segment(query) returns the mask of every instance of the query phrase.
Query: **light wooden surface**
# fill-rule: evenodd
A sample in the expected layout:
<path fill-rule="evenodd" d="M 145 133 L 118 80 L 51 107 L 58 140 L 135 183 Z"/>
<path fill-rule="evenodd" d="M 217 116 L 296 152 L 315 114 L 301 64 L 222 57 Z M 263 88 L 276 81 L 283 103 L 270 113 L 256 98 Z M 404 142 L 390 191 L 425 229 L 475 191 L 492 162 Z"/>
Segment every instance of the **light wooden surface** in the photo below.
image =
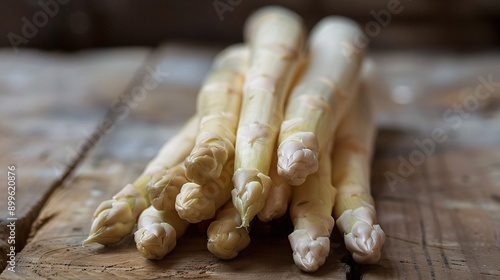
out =
<path fill-rule="evenodd" d="M 107 53 L 105 62 L 101 59 L 103 54 L 91 53 L 76 55 L 47 54 L 28 50 L 15 55 L 7 49 L 0 52 L 0 128 L 2 141 L 0 146 L 2 171 L 0 177 L 7 186 L 7 165 L 17 165 L 16 214 L 18 220 L 16 224 L 16 248 L 22 248 L 30 232 L 31 226 L 52 190 L 60 185 L 60 181 L 75 164 L 80 161 L 80 148 L 97 123 L 103 118 L 106 112 L 105 103 L 98 101 L 105 98 L 110 99 L 119 94 L 125 84 L 145 57 L 146 50 L 139 49 Z M 7 225 L 7 206 L 0 208 L 1 225 L 0 234 L 1 268 L 5 267 Z M 5 191 L 0 192 L 0 201 L 7 202 L 7 187 Z"/>
<path fill-rule="evenodd" d="M 379 64 L 381 75 L 391 90 L 386 92 L 377 91 L 375 98 L 379 131 L 372 171 L 372 191 L 376 201 L 379 219 L 387 237 L 380 264 L 361 267 L 350 260 L 337 231 L 332 237 L 332 253 L 327 262 L 317 273 L 303 274 L 294 266 L 287 238 L 290 228 L 289 221 L 281 220 L 267 228 L 267 234 L 258 234 L 257 226 L 252 233 L 252 244 L 232 261 L 220 261 L 206 250 L 206 236 L 194 226 L 179 240 L 177 248 L 163 260 L 154 262 L 143 259 L 136 249 L 132 237 L 115 246 L 105 247 L 100 245 L 80 246 L 88 232 L 92 213 L 100 202 L 110 197 L 138 175 L 163 142 L 171 136 L 194 111 L 198 87 L 217 49 L 172 44 L 164 46 L 154 57 L 146 61 L 148 50 L 142 49 L 111 50 L 73 55 L 31 54 L 30 61 L 36 61 L 42 67 L 47 63 L 54 72 L 34 72 L 33 77 L 45 76 L 16 88 L 11 80 L 4 79 L 0 82 L 1 130 L 6 136 L 0 147 L 2 154 L 0 161 L 5 167 L 12 163 L 18 166 L 18 204 L 19 244 L 27 240 L 27 244 L 17 256 L 16 274 L 5 270 L 1 275 L 1 279 L 49 278 L 53 279 L 122 278 L 151 279 L 163 278 L 288 279 L 327 278 L 342 279 L 500 279 L 500 174 L 497 170 L 500 166 L 500 87 L 454 129 L 442 114 L 461 102 L 480 84 L 476 77 L 492 75 L 493 80 L 500 80 L 500 54 L 462 56 L 394 53 L 372 55 Z M 108 108 L 129 83 L 134 73 L 144 73 L 145 64 L 170 73 L 158 87 L 149 92 L 124 119 L 115 119 L 116 125 L 90 152 L 77 160 L 78 166 L 64 182 L 58 182 L 64 172 L 52 171 L 51 161 L 65 162 L 67 146 L 74 147 L 87 138 L 81 131 L 92 131 L 106 115 Z M 407 158 L 417 147 L 414 140 L 428 138 L 437 126 L 445 129 L 449 139 L 440 145 L 401 183 L 390 187 L 383 175 L 387 172 L 398 173 L 399 157 Z M 30 69 L 22 57 L 5 56 L 0 65 L 3 74 Z M 6 209 L 1 208 L 2 220 L 5 224 Z M 5 201 L 6 192 L 1 192 L 0 198 Z M 7 104 L 20 104 L 18 109 Z"/>

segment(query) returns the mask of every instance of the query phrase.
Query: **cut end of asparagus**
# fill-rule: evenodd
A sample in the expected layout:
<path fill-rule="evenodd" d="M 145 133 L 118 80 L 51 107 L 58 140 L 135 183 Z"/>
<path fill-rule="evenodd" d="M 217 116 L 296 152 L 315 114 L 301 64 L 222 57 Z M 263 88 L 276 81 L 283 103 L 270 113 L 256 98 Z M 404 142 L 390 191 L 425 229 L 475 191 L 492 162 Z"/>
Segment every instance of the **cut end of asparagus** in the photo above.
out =
<path fill-rule="evenodd" d="M 320 40 L 330 40 L 334 38 L 341 43 L 345 50 L 348 54 L 352 53 L 361 56 L 363 53 L 363 48 L 354 43 L 356 39 L 363 32 L 359 24 L 353 20 L 349 18 L 336 15 L 337 16 L 328 16 L 319 21 L 312 30 L 310 36 L 311 40 L 310 45 L 318 45 Z"/>
<path fill-rule="evenodd" d="M 282 17 L 291 18 L 293 21 L 302 22 L 301 17 L 290 10 L 279 6 L 267 6 L 260 9 L 253 13 L 247 20 L 244 27 L 244 33 L 245 41 L 252 41 L 249 39 L 253 38 L 254 34 L 261 24 L 270 19 L 278 17 Z"/>
<path fill-rule="evenodd" d="M 175 208 L 181 218 L 191 223 L 197 223 L 215 216 L 216 208 L 215 199 L 219 192 L 218 187 L 214 184 L 209 183 L 203 186 L 195 183 L 188 182 L 182 186 L 181 192 L 179 194 L 176 199 Z"/>
<path fill-rule="evenodd" d="M 224 165 L 228 158 L 227 148 L 219 145 L 207 145 L 198 147 L 185 159 L 186 173 L 186 177 L 193 182 L 200 184 L 204 184 L 211 180 L 217 179 L 220 175 Z"/>
<path fill-rule="evenodd" d="M 248 246 L 250 242 L 250 238 L 248 233 L 245 229 L 241 228 L 237 228 L 238 224 L 233 221 L 226 221 L 222 222 L 216 220 L 210 224 L 209 229 L 206 231 L 209 233 L 207 247 L 210 252 L 216 256 L 222 259 L 231 259 L 236 257 L 238 253 Z"/>
<path fill-rule="evenodd" d="M 297 186 L 304 183 L 308 175 L 315 173 L 318 169 L 318 150 L 319 146 L 317 138 L 313 133 L 307 132 L 301 132 L 293 135 L 284 140 L 278 147 L 278 174 L 284 177 L 290 185 Z"/>
<path fill-rule="evenodd" d="M 293 252 L 293 258 L 296 265 L 302 270 L 306 272 L 311 272 L 315 271 L 324 264 L 329 254 L 330 246 L 330 241 L 329 237 L 321 236 L 314 239 L 311 239 L 309 231 L 306 229 L 299 229 L 301 230 L 296 230 L 288 236 Z"/>
<path fill-rule="evenodd" d="M 373 264 L 379 261 L 381 254 L 381 249 L 385 241 L 385 234 L 378 224 L 374 224 L 375 216 L 375 211 L 371 205 L 359 207 L 353 211 L 350 209 L 345 211 L 339 218 L 337 222 L 340 231 L 344 233 L 344 239 L 346 247 L 351 253 L 355 262 L 362 264 Z"/>
<path fill-rule="evenodd" d="M 162 223 L 160 224 L 155 224 L 151 226 L 146 228 L 142 228 L 135 232 L 134 239 L 136 243 L 136 247 L 145 258 L 153 260 L 160 260 L 171 251 L 176 245 L 176 232 L 174 228 L 167 223 Z"/>
<path fill-rule="evenodd" d="M 88 238 L 83 241 L 83 245 L 87 245 L 93 243 L 99 243 L 103 245 L 109 245 L 117 243 L 132 232 L 134 226 L 137 220 L 137 216 L 135 216 L 130 206 L 127 202 L 123 201 L 108 200 L 101 203 L 97 210 L 99 211 L 94 217 Z M 143 203 L 145 209 L 146 207 L 145 200 Z"/>
<path fill-rule="evenodd" d="M 232 198 L 234 206 L 241 218 L 242 222 L 240 227 L 248 228 L 251 221 L 263 208 L 269 192 L 272 183 L 270 177 L 260 172 L 256 169 L 249 169 L 241 168 L 236 170 L 233 176 L 234 189 L 232 191 Z"/>

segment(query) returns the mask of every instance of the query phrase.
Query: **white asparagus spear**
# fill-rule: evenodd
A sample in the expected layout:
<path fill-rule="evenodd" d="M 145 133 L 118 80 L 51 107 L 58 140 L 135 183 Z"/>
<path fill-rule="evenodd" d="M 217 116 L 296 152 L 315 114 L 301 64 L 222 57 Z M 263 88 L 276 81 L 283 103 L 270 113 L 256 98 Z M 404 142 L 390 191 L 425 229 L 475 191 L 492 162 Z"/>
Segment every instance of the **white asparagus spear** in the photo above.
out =
<path fill-rule="evenodd" d="M 332 183 L 338 190 L 334 210 L 334 214 L 339 230 L 343 235 L 346 247 L 351 253 L 355 262 L 366 264 L 376 263 L 380 258 L 381 249 L 385 239 L 385 235 L 378 223 L 373 199 L 370 192 L 370 170 L 373 151 L 375 132 L 374 118 L 372 112 L 370 95 L 364 84 L 353 107 L 342 122 L 336 135 L 332 164 L 333 179 Z"/>
<path fill-rule="evenodd" d="M 150 206 L 141 213 L 138 220 L 138 229 L 134 234 L 134 239 L 136 243 L 136 247 L 145 258 L 155 260 L 159 260 L 173 250 L 176 245 L 176 240 L 182 236 L 188 227 L 189 223 L 180 218 L 177 214 L 175 210 L 165 211 L 159 211 L 152 206 Z"/>
<path fill-rule="evenodd" d="M 164 144 L 157 155 L 146 167 L 141 175 L 132 184 L 128 184 L 111 199 L 102 202 L 97 208 L 94 214 L 89 236 L 83 242 L 84 245 L 96 242 L 105 245 L 113 244 L 118 242 L 128 235 L 132 233 L 134 227 L 141 212 L 148 207 L 150 203 L 146 189 L 148 183 L 152 177 L 166 169 L 182 162 L 189 153 L 194 145 L 195 139 L 197 132 L 199 118 L 193 115 L 186 123 L 181 130 Z"/>
<path fill-rule="evenodd" d="M 204 82 L 197 99 L 197 112 L 201 119 L 199 133 L 197 137 L 195 146 L 185 161 L 186 175 L 193 183 L 202 184 L 218 178 L 226 162 L 234 157 L 235 136 L 241 107 L 242 89 L 249 58 L 249 50 L 247 46 L 241 45 L 231 45 L 218 54 L 214 61 L 213 66 Z"/>
<path fill-rule="evenodd" d="M 160 211 L 168 211 L 172 210 L 175 211 L 175 200 L 184 184 L 188 183 L 188 179 L 186 178 L 184 164 L 181 163 L 173 167 L 164 170 L 154 175 L 146 187 L 151 203 L 151 205 Z"/>
<path fill-rule="evenodd" d="M 258 213 L 258 217 L 261 221 L 266 222 L 282 217 L 288 209 L 291 197 L 291 187 L 283 177 L 278 174 L 277 167 L 277 153 L 273 153 L 273 158 L 271 163 L 271 167 L 269 175 L 272 181 L 268 196 L 265 202 L 263 209 Z"/>
<path fill-rule="evenodd" d="M 286 180 L 286 179 L 278 174 L 277 164 L 278 158 L 276 150 L 272 155 L 272 159 L 269 174 L 272 183 L 266 200 L 263 208 L 258 214 L 258 218 L 263 222 L 267 222 L 282 217 L 286 212 L 290 203 L 291 197 L 291 185 Z M 299 64 L 298 69 L 291 87 L 294 88 L 306 67 L 309 59 L 305 53 L 299 57 Z"/>
<path fill-rule="evenodd" d="M 263 207 L 269 191 L 271 181 L 268 175 L 276 140 L 282 120 L 285 102 L 298 65 L 298 58 L 302 50 L 305 33 L 301 19 L 295 13 L 283 8 L 271 7 L 262 9 L 256 12 L 247 20 L 245 32 L 246 39 L 251 48 L 251 60 L 245 83 L 242 107 L 237 132 L 235 158 L 235 171 L 233 176 L 234 188 L 232 192 L 233 203 L 242 219 L 241 226 L 248 227 L 249 223 L 253 218 Z"/>
<path fill-rule="evenodd" d="M 210 223 L 210 225 L 207 230 L 207 234 L 208 238 L 207 247 L 210 252 L 221 259 L 231 259 L 236 257 L 238 253 L 248 246 L 250 242 L 249 234 L 245 228 L 239 227 L 241 223 L 241 219 L 236 210 L 231 202 L 228 202 L 218 214 L 216 219 Z"/>
<path fill-rule="evenodd" d="M 316 271 L 325 261 L 329 254 L 330 246 L 330 236 L 335 223 L 332 214 L 336 191 L 331 183 L 332 179 L 331 172 L 331 158 L 328 153 L 321 158 L 318 171 L 310 175 L 302 185 L 292 187 L 292 200 L 290 206 L 290 213 L 294 227 L 294 231 L 289 235 L 289 239 L 293 252 L 294 263 L 302 270 L 308 272 Z M 330 153 L 331 145 L 323 152 Z M 332 136 L 329 140 L 331 144 Z"/>
<path fill-rule="evenodd" d="M 226 162 L 222 171 L 219 177 L 206 183 L 201 185 L 190 182 L 185 183 L 177 196 L 175 204 L 175 208 L 180 217 L 192 223 L 197 223 L 203 220 L 212 219 L 215 215 L 217 210 L 227 203 L 231 198 L 231 191 L 233 188 L 232 177 L 234 169 L 234 158 Z"/>
<path fill-rule="evenodd" d="M 331 16 L 323 19 L 314 27 L 308 41 L 309 63 L 297 85 L 293 89 L 286 108 L 285 118 L 282 124 L 278 141 L 278 173 L 285 178 L 292 185 L 301 185 L 309 174 L 316 172 L 319 158 L 323 154 L 329 138 L 335 131 L 340 120 L 358 92 L 352 91 L 358 78 L 363 58 L 363 50 L 355 48 L 355 40 L 361 33 L 358 24 L 346 18 L 335 16 Z"/>

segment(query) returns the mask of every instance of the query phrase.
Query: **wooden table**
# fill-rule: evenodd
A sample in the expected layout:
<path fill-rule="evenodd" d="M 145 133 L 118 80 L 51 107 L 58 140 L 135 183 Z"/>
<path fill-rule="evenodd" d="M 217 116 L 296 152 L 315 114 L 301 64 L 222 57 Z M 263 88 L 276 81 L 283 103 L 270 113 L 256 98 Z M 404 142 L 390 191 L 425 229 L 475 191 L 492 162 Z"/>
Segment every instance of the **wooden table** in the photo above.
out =
<path fill-rule="evenodd" d="M 219 48 L 168 44 L 151 54 L 149 49 L 116 49 L 67 54 L 47 53 L 25 50 L 14 56 L 9 49 L 0 51 L 0 86 L 1 180 L 4 187 L 0 193 L 2 205 L 7 201 L 7 166 L 16 165 L 16 262 L 15 273 L 5 269 L 0 279 L 48 278 L 54 279 L 121 278 L 146 279 L 173 278 L 255 279 L 307 279 L 311 278 L 366 279 L 500 279 L 500 53 L 458 55 L 439 53 L 371 53 L 389 90 L 384 90 L 376 80 L 371 81 L 376 101 L 378 133 L 372 171 L 372 191 L 376 201 L 379 221 L 387 236 L 380 264 L 363 267 L 352 262 L 337 231 L 331 238 L 331 254 L 324 266 L 312 274 L 301 273 L 294 265 L 287 237 L 291 226 L 287 219 L 276 222 L 265 235 L 252 232 L 252 244 L 234 260 L 221 261 L 206 251 L 206 236 L 193 227 L 179 240 L 177 248 L 161 261 L 144 260 L 136 249 L 132 237 L 115 246 L 105 247 L 98 244 L 82 247 L 81 242 L 88 234 L 92 214 L 99 203 L 110 197 L 139 174 L 163 142 L 173 135 L 194 111 L 198 87 Z M 160 74 L 161 83 L 144 97 L 129 103 L 128 110 L 111 110 L 125 101 L 133 86 L 140 85 L 143 76 L 157 68 L 168 74 Z M 10 217 L 6 206 L 1 206 L 1 228 L 2 268 L 6 266 Z M 447 138 L 439 144 L 432 138 L 438 129 Z M 481 89 L 482 80 L 494 81 Z"/>

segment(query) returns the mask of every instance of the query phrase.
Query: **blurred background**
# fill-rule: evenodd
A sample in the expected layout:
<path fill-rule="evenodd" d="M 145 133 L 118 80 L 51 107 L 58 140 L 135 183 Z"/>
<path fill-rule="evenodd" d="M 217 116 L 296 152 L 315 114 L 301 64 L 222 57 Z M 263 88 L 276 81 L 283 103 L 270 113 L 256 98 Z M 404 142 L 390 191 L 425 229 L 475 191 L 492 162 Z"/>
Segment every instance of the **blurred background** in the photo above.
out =
<path fill-rule="evenodd" d="M 333 14 L 343 15 L 354 19 L 369 29 L 371 48 L 376 49 L 443 49 L 455 51 L 465 51 L 491 49 L 497 47 L 500 42 L 500 0 L 407 0 L 337 1 L 319 0 L 315 1 L 297 0 L 264 1 L 236 0 L 183 1 L 163 0 L 146 0 L 142 1 L 120 0 L 1 0 L 0 19 L 0 47 L 18 46 L 54 50 L 74 51 L 89 48 L 127 46 L 154 46 L 169 40 L 196 42 L 212 44 L 225 44 L 242 41 L 242 26 L 248 15 L 257 8 L 271 4 L 281 5 L 290 8 L 302 16 L 310 29 L 320 18 Z M 390 18 L 385 17 L 391 6 L 397 13 L 390 13 Z M 370 25 L 371 20 L 377 22 L 378 26 L 374 24 Z"/>

